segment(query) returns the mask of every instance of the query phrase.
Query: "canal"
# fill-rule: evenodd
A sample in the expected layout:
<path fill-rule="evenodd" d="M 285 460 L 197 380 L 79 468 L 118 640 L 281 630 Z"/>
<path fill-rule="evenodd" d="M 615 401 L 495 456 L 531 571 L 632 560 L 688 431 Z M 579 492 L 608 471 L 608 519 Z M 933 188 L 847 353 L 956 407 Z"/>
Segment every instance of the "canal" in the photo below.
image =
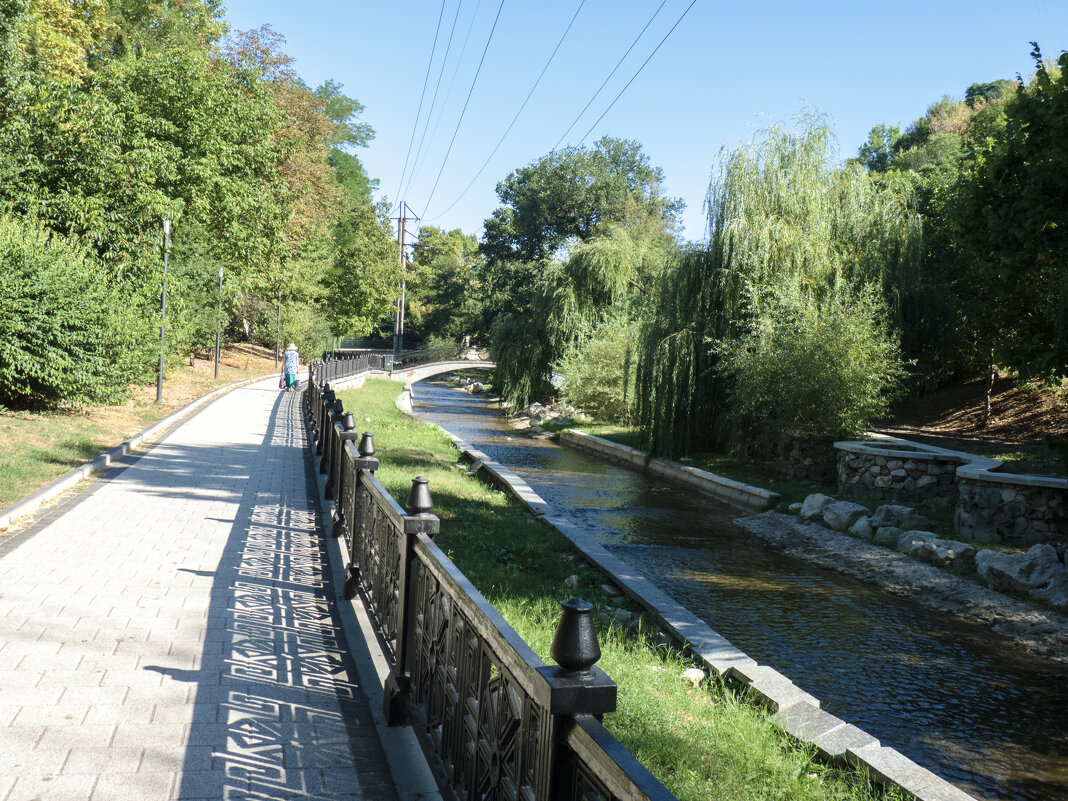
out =
<path fill-rule="evenodd" d="M 561 446 L 512 431 L 489 400 L 425 381 L 415 386 L 416 415 L 445 428 L 519 474 L 548 503 L 598 535 L 603 544 L 756 660 L 775 668 L 822 701 L 823 709 L 857 726 L 978 798 L 1020 801 L 1068 801 L 1068 675 L 977 625 L 967 624 L 850 579 L 766 550 L 731 522 L 739 512 L 681 489 Z"/>

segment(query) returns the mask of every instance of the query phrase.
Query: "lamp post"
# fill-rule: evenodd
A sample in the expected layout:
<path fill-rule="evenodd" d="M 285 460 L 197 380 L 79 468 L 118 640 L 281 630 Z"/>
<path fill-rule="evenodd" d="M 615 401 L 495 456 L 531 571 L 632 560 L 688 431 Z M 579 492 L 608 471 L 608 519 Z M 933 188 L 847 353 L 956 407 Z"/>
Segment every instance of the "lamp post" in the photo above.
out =
<path fill-rule="evenodd" d="M 161 346 L 157 382 L 156 403 L 162 403 L 162 395 L 165 353 L 165 330 L 167 295 L 167 282 L 168 258 L 170 243 L 170 219 L 163 219 L 164 237 L 164 265 L 162 297 L 161 326 L 160 324 Z"/>
<path fill-rule="evenodd" d="M 281 314 L 282 310 L 281 299 L 281 291 L 279 290 L 277 295 L 278 301 L 277 310 L 276 333 L 275 367 L 277 370 L 279 361 L 281 334 L 280 336 L 281 324 Z"/>
<path fill-rule="evenodd" d="M 214 377 L 217 381 L 219 375 L 220 346 L 221 332 L 221 306 L 223 286 L 223 281 L 224 267 L 220 263 L 219 272 L 219 286 L 217 316 L 217 327 L 215 347 Z"/>

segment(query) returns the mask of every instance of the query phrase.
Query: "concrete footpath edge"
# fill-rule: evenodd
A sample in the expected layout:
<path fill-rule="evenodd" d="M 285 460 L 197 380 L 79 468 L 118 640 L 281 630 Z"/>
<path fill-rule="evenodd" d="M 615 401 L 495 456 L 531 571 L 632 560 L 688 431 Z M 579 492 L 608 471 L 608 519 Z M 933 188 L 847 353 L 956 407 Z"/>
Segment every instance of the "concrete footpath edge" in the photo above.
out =
<path fill-rule="evenodd" d="M 627 594 L 648 611 L 710 671 L 745 686 L 755 700 L 770 711 L 772 721 L 800 743 L 812 746 L 824 761 L 847 765 L 884 785 L 896 787 L 919 801 L 977 801 L 970 795 L 890 747 L 882 746 L 875 737 L 821 709 L 819 700 L 796 686 L 790 679 L 769 666 L 759 664 L 600 544 L 589 532 L 546 502 L 516 474 L 442 427 L 462 454 L 489 482 L 519 499 L 535 516 L 567 537 Z M 408 404 L 398 398 L 399 409 Z"/>
<path fill-rule="evenodd" d="M 712 498 L 752 511 L 763 511 L 775 505 L 781 497 L 778 493 L 746 484 L 703 470 L 658 457 L 651 458 L 642 451 L 574 429 L 566 429 L 558 434 L 561 442 L 593 453 L 603 458 L 646 473 L 696 490 Z"/>
<path fill-rule="evenodd" d="M 400 801 L 442 801 L 442 795 L 418 739 L 410 726 L 387 726 L 384 713 L 384 689 L 390 666 L 362 602 L 358 598 L 351 601 L 345 599 L 343 593 L 345 580 L 349 573 L 350 559 L 340 541 L 332 537 L 329 530 L 336 506 L 334 501 L 325 499 L 326 476 L 318 472 L 315 444 L 309 431 L 308 447 L 313 469 L 317 477 L 318 498 L 333 585 L 337 590 L 336 604 L 344 633 L 357 669 L 361 686 L 369 700 L 374 726 L 382 746 Z"/>
<path fill-rule="evenodd" d="M 112 461 L 121 458 L 147 441 L 164 429 L 208 403 L 229 392 L 244 386 L 272 378 L 275 374 L 271 373 L 233 383 L 204 395 L 156 422 L 100 456 L 73 469 L 0 511 L 0 532 L 20 519 L 34 513 L 44 505 L 89 476 L 108 467 Z"/>

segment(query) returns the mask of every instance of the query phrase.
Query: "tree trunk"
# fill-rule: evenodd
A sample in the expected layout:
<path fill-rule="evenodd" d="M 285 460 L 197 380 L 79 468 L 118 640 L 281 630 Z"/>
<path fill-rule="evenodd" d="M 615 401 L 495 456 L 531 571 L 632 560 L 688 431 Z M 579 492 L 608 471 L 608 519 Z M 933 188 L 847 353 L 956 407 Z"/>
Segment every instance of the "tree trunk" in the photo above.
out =
<path fill-rule="evenodd" d="M 984 415 L 982 420 L 981 427 L 985 429 L 989 424 L 991 411 L 991 400 L 992 392 L 996 371 L 996 366 L 994 360 L 994 355 L 992 350 L 989 362 L 988 378 L 986 387 Z"/>

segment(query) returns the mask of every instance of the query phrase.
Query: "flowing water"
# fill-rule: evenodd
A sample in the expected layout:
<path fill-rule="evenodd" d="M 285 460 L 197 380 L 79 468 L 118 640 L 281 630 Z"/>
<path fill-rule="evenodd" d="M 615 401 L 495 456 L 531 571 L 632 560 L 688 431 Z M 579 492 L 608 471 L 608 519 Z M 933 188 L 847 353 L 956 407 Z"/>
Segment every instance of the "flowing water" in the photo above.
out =
<path fill-rule="evenodd" d="M 852 723 L 979 798 L 1031 801 L 1068 801 L 1068 673 L 1030 656 L 979 626 L 965 624 L 847 578 L 769 551 L 730 522 L 739 513 L 683 490 L 558 445 L 512 432 L 488 401 L 433 383 L 416 386 L 415 409 L 420 417 L 440 425 L 513 470 L 559 511 L 599 534 L 602 543 L 760 663 L 771 665 L 821 700 L 823 709 Z"/>

